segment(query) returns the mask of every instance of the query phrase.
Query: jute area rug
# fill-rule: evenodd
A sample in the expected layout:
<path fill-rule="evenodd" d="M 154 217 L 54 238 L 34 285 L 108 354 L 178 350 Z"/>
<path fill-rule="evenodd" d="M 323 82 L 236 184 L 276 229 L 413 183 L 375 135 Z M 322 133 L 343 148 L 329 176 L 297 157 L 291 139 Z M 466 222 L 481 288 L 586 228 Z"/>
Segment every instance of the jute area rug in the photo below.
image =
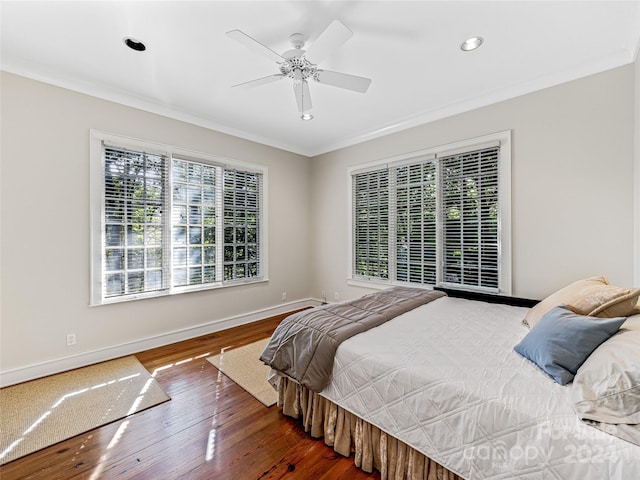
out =
<path fill-rule="evenodd" d="M 267 407 L 274 405 L 277 401 L 278 395 L 276 391 L 267 380 L 270 368 L 261 362 L 259 358 L 269 339 L 267 338 L 250 344 L 230 350 L 226 350 L 217 355 L 206 358 L 211 363 L 245 390 L 261 402 Z"/>
<path fill-rule="evenodd" d="M 166 401 L 170 399 L 157 382 L 133 355 L 0 389 L 0 464 L 4 464 L 33 452 Z"/>

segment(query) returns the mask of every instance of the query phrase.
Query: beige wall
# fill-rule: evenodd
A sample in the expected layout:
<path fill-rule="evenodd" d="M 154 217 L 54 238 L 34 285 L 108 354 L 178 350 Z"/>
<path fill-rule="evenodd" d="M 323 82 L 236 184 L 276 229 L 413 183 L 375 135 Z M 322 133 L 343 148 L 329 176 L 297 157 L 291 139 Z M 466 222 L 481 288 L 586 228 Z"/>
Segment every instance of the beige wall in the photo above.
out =
<path fill-rule="evenodd" d="M 365 293 L 364 289 L 346 286 L 348 242 L 347 205 L 347 167 L 354 165 L 504 130 L 512 130 L 512 159 L 513 295 L 539 298 L 575 279 L 598 274 L 607 275 L 612 283 L 631 286 L 634 276 L 632 256 L 636 249 L 636 284 L 640 285 L 640 248 L 634 240 L 634 217 L 640 230 L 640 136 L 636 132 L 634 158 L 634 125 L 640 125 L 640 67 L 638 59 L 633 64 L 404 131 L 310 159 L 199 127 L 5 73 L 1 73 L 1 130 L 0 361 L 3 381 L 69 368 L 124 352 L 184 338 L 263 316 L 321 296 L 324 289 L 330 302 L 337 291 L 341 300 Z M 269 283 L 88 308 L 89 296 L 89 128 L 267 165 L 269 169 Z M 65 346 L 66 333 L 75 333 L 79 342 L 74 348 Z M 280 302 L 283 290 L 291 303 Z M 634 199 L 634 162 L 636 190 Z"/>
<path fill-rule="evenodd" d="M 288 302 L 307 301 L 310 295 L 308 216 L 309 208 L 310 159 L 301 156 L 10 74 L 3 73 L 1 78 L 2 160 L 1 195 L 2 235 L 1 240 L 2 280 L 0 365 L 3 373 L 67 359 L 53 368 L 65 367 L 125 350 L 174 338 L 177 331 L 187 335 L 217 328 L 214 322 L 238 318 L 248 322 L 248 314 L 285 308 L 280 295 L 286 290 Z M 269 168 L 269 282 L 89 308 L 89 128 L 265 165 Z M 77 346 L 66 347 L 66 333 L 76 333 Z"/>
<path fill-rule="evenodd" d="M 635 268 L 634 277 L 634 285 L 640 288 L 640 42 L 636 51 L 635 64 L 635 75 L 634 79 L 635 89 L 635 126 L 634 130 L 635 134 L 635 198 L 634 202 L 635 214 L 635 223 L 634 246 L 635 250 L 634 261 Z"/>
<path fill-rule="evenodd" d="M 605 274 L 612 283 L 628 286 L 632 285 L 633 220 L 634 116 L 633 97 L 634 65 L 623 67 L 434 122 L 316 157 L 312 161 L 312 251 L 314 255 L 313 295 L 319 297 L 323 289 L 332 300 L 334 291 L 338 291 L 341 299 L 361 295 L 366 290 L 346 285 L 348 241 L 347 207 L 348 203 L 347 168 L 352 165 L 505 130 L 512 130 L 512 215 L 513 295 L 540 299 L 563 285 L 583 277 Z"/>

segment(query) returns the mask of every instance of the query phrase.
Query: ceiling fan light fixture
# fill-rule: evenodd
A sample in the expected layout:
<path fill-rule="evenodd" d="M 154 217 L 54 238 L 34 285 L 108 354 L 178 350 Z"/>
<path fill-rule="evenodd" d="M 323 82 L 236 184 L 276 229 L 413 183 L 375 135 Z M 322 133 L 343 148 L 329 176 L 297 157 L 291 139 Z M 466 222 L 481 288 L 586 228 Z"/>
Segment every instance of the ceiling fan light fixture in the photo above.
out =
<path fill-rule="evenodd" d="M 308 121 L 313 119 L 314 118 L 312 114 L 308 113 L 303 113 L 300 118 L 304 121 Z"/>
<path fill-rule="evenodd" d="M 483 37 L 479 36 L 475 36 L 467 39 L 460 45 L 461 50 L 466 51 L 471 51 L 476 49 L 480 47 L 484 41 Z"/>

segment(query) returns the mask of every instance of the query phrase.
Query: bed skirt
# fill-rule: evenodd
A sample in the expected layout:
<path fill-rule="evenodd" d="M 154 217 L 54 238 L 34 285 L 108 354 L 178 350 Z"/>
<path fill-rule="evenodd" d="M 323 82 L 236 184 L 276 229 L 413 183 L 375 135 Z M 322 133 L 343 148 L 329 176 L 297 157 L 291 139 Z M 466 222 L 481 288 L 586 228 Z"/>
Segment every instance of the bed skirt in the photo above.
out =
<path fill-rule="evenodd" d="M 351 413 L 345 410 L 316 393 L 287 378 L 281 378 L 279 385 L 279 395 L 278 404 L 282 409 L 283 414 L 297 419 L 301 418 L 305 431 L 315 438 L 324 437 L 324 442 L 338 453 L 346 457 L 354 453 L 354 462 L 357 467 L 368 473 L 372 473 L 374 469 L 380 471 L 382 480 L 463 480 L 463 479 L 404 443 Z"/>

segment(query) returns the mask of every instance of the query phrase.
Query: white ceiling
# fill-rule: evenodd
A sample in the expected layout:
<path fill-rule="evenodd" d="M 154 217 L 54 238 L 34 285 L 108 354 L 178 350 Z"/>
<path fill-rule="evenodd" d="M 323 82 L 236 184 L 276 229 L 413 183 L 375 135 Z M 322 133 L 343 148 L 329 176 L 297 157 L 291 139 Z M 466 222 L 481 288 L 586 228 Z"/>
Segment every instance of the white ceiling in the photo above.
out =
<path fill-rule="evenodd" d="M 632 62 L 640 41 L 640 0 L 616 1 L 253 1 L 85 1 L 65 2 L 1 1 L 1 69 L 302 154 L 312 156 L 416 125 Z M 237 28 L 279 53 L 289 49 L 289 34 L 303 32 L 310 45 L 335 18 L 353 30 L 354 36 L 321 63 L 320 67 L 374 79 L 366 94 L 310 82 L 314 119 L 306 123 L 299 119 L 290 79 L 248 90 L 232 89 L 232 85 L 279 72 L 276 64 L 227 37 L 224 32 Z M 458 46 L 471 35 L 482 35 L 486 42 L 475 52 L 462 52 Z M 123 37 L 135 37 L 149 47 L 142 53 L 125 48 Z"/>

